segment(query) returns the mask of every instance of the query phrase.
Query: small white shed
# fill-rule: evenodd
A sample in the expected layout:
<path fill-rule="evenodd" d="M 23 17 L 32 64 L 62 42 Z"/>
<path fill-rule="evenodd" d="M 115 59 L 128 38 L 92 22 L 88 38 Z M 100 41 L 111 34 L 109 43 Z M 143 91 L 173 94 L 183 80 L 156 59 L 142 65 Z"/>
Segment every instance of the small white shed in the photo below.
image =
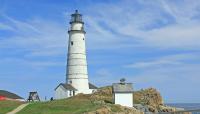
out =
<path fill-rule="evenodd" d="M 125 79 L 121 79 L 120 82 L 121 83 L 113 83 L 113 87 L 112 85 L 113 89 L 112 88 L 113 92 L 113 100 L 115 104 L 118 104 L 124 106 L 133 107 L 133 90 L 132 83 L 125 83 Z"/>

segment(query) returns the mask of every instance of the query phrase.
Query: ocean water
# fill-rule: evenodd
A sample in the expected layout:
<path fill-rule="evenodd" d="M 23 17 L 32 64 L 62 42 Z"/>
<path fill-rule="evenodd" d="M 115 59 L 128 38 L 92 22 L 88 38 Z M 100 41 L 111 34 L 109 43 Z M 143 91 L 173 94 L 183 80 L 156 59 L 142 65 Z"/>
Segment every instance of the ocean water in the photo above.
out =
<path fill-rule="evenodd" d="M 181 108 L 184 108 L 186 110 L 195 110 L 200 109 L 200 103 L 169 103 L 165 105 Z"/>

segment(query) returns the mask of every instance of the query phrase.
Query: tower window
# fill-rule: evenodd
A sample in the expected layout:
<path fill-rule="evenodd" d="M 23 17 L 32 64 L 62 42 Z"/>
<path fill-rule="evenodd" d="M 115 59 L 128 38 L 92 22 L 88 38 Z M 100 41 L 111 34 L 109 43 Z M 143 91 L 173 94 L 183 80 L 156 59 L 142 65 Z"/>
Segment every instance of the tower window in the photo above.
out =
<path fill-rule="evenodd" d="M 69 84 L 72 84 L 72 81 L 70 79 Z"/>
<path fill-rule="evenodd" d="M 84 38 L 83 39 L 84 41 Z"/>
<path fill-rule="evenodd" d="M 71 45 L 73 45 L 73 41 L 71 41 Z"/>

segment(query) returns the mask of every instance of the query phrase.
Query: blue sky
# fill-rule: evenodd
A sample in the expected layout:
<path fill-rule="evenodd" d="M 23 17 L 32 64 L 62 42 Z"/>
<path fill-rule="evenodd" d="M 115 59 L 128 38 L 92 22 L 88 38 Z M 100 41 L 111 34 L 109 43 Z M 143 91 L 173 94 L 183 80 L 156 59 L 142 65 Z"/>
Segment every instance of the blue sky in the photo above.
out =
<path fill-rule="evenodd" d="M 77 9 L 83 14 L 84 18 L 86 33 L 87 54 L 89 76 L 90 82 L 99 86 L 110 85 L 114 82 L 118 82 L 120 78 L 125 78 L 129 82 L 133 82 L 135 91 L 143 88 L 154 87 L 158 89 L 163 97 L 165 102 L 171 103 L 172 102 L 200 102 L 200 38 L 200 0 L 106 0 L 42 0 L 0 0 L 0 89 L 9 90 L 27 98 L 29 91 L 38 91 L 41 98 L 53 96 L 54 88 L 61 82 L 65 82 L 67 46 L 68 36 L 67 31 L 69 27 L 70 14 Z"/>

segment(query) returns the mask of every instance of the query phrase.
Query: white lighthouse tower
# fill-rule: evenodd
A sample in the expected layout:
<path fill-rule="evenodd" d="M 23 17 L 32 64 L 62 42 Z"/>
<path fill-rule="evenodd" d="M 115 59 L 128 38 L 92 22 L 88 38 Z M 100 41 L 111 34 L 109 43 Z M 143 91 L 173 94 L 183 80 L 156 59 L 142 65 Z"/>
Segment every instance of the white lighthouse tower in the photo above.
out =
<path fill-rule="evenodd" d="M 86 54 L 85 35 L 86 33 L 84 29 L 84 23 L 82 19 L 82 15 L 76 10 L 74 14 L 71 15 L 70 28 L 68 32 L 69 36 L 68 49 L 67 68 L 66 79 L 66 83 L 62 83 L 57 86 L 55 90 L 55 98 L 58 99 L 65 98 L 76 95 L 78 93 L 90 94 L 93 91 L 97 89 L 98 88 L 90 83 L 89 84 L 88 77 L 87 65 Z"/>
<path fill-rule="evenodd" d="M 77 9 L 74 14 L 71 15 L 71 19 L 70 23 L 71 27 L 69 31 L 68 32 L 69 36 L 68 51 L 67 70 L 67 83 L 72 85 L 72 86 L 78 90 L 78 93 L 91 93 L 91 91 L 89 89 L 88 73 L 87 68 L 86 52 L 85 39 L 85 35 L 86 33 L 84 29 L 84 23 L 82 20 L 82 15 L 78 13 Z"/>

